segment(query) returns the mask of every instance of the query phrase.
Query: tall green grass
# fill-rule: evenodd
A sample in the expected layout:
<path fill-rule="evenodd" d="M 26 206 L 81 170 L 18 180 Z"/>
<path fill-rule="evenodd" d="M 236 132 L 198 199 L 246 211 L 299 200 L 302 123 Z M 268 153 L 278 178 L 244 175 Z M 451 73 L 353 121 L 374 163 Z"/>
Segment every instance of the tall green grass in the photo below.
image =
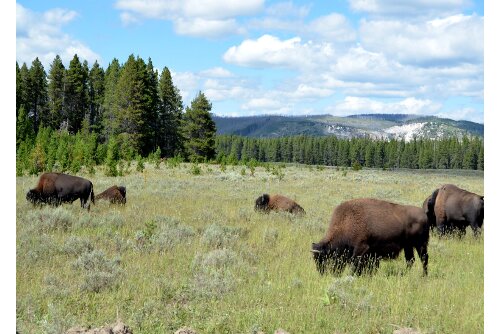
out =
<path fill-rule="evenodd" d="M 450 171 L 380 170 L 342 171 L 287 166 L 279 176 L 258 166 L 253 176 L 249 173 L 242 174 L 240 168 L 199 165 L 200 173 L 192 174 L 192 165 L 182 164 L 173 168 L 159 167 L 147 164 L 143 172 L 114 178 L 104 176 L 104 171 L 98 169 L 95 176 L 81 175 L 92 180 L 96 193 L 114 184 L 127 186 L 127 205 L 118 207 L 101 201 L 88 212 L 75 204 L 56 208 L 35 208 L 25 200 L 25 193 L 36 184 L 37 177 L 17 177 L 17 277 L 17 329 L 22 333 L 58 333 L 76 325 L 97 327 L 121 319 L 137 333 L 171 333 L 183 326 L 189 326 L 201 333 L 272 333 L 279 327 L 293 333 L 391 333 L 399 327 L 413 327 L 424 333 L 483 333 L 483 255 L 483 237 L 474 239 L 469 228 L 463 240 L 431 236 L 429 250 L 429 277 L 422 277 L 422 267 L 419 259 L 408 272 L 402 255 L 398 260 L 384 262 L 373 276 L 350 276 L 349 267 L 341 277 L 319 276 L 309 251 L 312 244 L 323 236 L 334 207 L 345 200 L 361 197 L 372 197 L 419 206 L 432 191 L 443 183 L 452 183 L 474 192 L 483 194 L 483 173 L 475 171 Z M 263 193 L 279 193 L 295 199 L 308 213 L 302 218 L 283 213 L 261 214 L 253 211 L 254 200 Z"/>

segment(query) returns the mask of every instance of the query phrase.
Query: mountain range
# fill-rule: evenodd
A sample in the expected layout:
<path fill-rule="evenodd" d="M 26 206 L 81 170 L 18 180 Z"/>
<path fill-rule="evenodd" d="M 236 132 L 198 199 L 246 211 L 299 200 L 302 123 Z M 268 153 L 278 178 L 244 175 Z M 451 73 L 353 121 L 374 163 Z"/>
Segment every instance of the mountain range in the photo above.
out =
<path fill-rule="evenodd" d="M 230 134 L 253 137 L 279 137 L 301 135 L 319 136 L 334 135 L 339 138 L 368 137 L 378 139 L 404 138 L 407 142 L 413 138 L 438 139 L 453 136 L 461 137 L 465 135 L 484 137 L 484 124 L 467 121 L 459 121 L 433 116 L 427 116 L 404 114 L 365 114 L 341 117 L 329 115 L 285 116 L 272 115 L 235 117 L 227 117 L 211 115 L 216 124 L 218 134 Z"/>

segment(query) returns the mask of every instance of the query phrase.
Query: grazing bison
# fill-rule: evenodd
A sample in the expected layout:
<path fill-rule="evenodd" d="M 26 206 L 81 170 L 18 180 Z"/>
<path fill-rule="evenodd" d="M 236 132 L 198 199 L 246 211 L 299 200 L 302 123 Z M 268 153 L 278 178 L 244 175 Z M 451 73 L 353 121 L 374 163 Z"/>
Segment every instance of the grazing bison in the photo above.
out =
<path fill-rule="evenodd" d="M 459 236 L 463 236 L 466 232 L 466 228 L 470 225 L 476 237 L 478 235 L 483 224 L 484 216 L 484 196 L 478 195 L 460 188 L 451 184 L 445 184 L 434 191 L 429 200 L 427 205 L 428 207 L 430 220 L 434 221 L 439 234 L 442 235 L 452 232 L 458 232 Z"/>
<path fill-rule="evenodd" d="M 62 203 L 71 203 L 79 198 L 81 203 L 81 207 L 90 210 L 90 203 L 86 204 L 89 199 L 94 203 L 94 195 L 92 182 L 86 179 L 79 177 L 61 173 L 45 173 L 40 176 L 37 187 L 28 191 L 26 199 L 34 204 L 40 204 L 47 203 L 56 206 L 60 205 Z"/>
<path fill-rule="evenodd" d="M 344 202 L 335 208 L 326 234 L 321 241 L 312 244 L 312 252 L 318 271 L 323 275 L 327 265 L 331 264 L 332 274 L 340 275 L 349 262 L 353 267 L 353 272 L 359 275 L 367 268 L 376 269 L 379 265 L 380 259 L 395 259 L 403 249 L 408 268 L 412 266 L 414 259 L 413 248 L 415 248 L 422 262 L 424 275 L 427 275 L 427 267 L 428 259 L 427 248 L 429 236 L 429 227 L 426 214 L 423 209 L 417 207 L 397 204 L 377 199 L 363 198 Z"/>
<path fill-rule="evenodd" d="M 285 211 L 294 214 L 305 214 L 304 209 L 298 204 L 294 201 L 284 196 L 280 195 L 272 195 L 264 194 L 256 199 L 254 209 L 258 211 L 262 211 L 267 213 L 270 211 Z"/>
<path fill-rule="evenodd" d="M 104 199 L 102 200 L 107 200 L 111 203 L 125 204 L 126 202 L 126 188 L 123 186 L 118 186 L 114 185 L 96 196 L 95 199 L 97 200 Z"/>

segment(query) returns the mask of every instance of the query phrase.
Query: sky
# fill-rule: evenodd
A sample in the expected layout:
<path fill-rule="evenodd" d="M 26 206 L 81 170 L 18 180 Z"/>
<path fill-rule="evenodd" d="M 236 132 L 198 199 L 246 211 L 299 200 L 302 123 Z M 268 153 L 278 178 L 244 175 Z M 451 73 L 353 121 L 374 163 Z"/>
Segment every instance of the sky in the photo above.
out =
<path fill-rule="evenodd" d="M 41 60 L 47 73 L 55 56 L 59 54 L 67 67 L 74 53 L 91 64 L 97 60 L 105 69 L 114 57 L 124 64 L 130 54 L 151 60 L 160 73 L 165 65 L 172 73 L 174 84 L 180 89 L 185 107 L 201 90 L 213 104 L 212 112 L 218 115 L 239 116 L 266 114 L 294 115 L 329 114 L 337 116 L 371 113 L 396 113 L 430 115 L 484 123 L 484 1 L 460 0 L 333 0 L 329 1 L 201 0 L 118 0 L 112 1 L 90 0 L 56 0 L 34 1 L 16 1 L 16 60 L 29 66 L 36 56 Z"/>

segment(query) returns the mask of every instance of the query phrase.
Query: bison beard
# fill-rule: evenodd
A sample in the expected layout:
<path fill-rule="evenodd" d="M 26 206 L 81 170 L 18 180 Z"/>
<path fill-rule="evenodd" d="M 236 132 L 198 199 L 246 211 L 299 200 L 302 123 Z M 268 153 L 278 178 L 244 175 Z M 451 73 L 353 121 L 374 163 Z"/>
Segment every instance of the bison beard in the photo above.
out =
<path fill-rule="evenodd" d="M 26 195 L 26 199 L 33 204 L 49 204 L 55 206 L 57 206 L 63 203 L 71 203 L 77 199 L 80 199 L 81 207 L 90 210 L 90 203 L 86 203 L 90 200 L 94 203 L 93 183 L 83 178 L 61 173 L 45 173 L 41 175 L 36 188 L 29 190 Z"/>
<path fill-rule="evenodd" d="M 347 264 L 352 264 L 353 273 L 360 275 L 365 271 L 371 271 L 378 268 L 381 259 L 396 259 L 402 250 L 404 251 L 408 269 L 414 264 L 414 254 L 413 250 L 415 247 L 423 265 L 423 273 L 427 276 L 427 266 L 428 260 L 427 247 L 429 236 L 429 227 L 426 214 L 423 209 L 412 206 L 400 205 L 380 200 L 365 198 L 345 202 L 336 207 L 333 213 L 328 230 L 324 238 L 319 243 L 313 243 L 311 251 L 318 271 L 323 275 L 328 267 L 334 275 L 340 275 Z"/>
<path fill-rule="evenodd" d="M 305 210 L 301 206 L 291 199 L 281 195 L 272 195 L 264 194 L 256 199 L 254 209 L 257 211 L 261 211 L 267 213 L 271 211 L 285 211 L 294 214 L 305 214 Z"/>

